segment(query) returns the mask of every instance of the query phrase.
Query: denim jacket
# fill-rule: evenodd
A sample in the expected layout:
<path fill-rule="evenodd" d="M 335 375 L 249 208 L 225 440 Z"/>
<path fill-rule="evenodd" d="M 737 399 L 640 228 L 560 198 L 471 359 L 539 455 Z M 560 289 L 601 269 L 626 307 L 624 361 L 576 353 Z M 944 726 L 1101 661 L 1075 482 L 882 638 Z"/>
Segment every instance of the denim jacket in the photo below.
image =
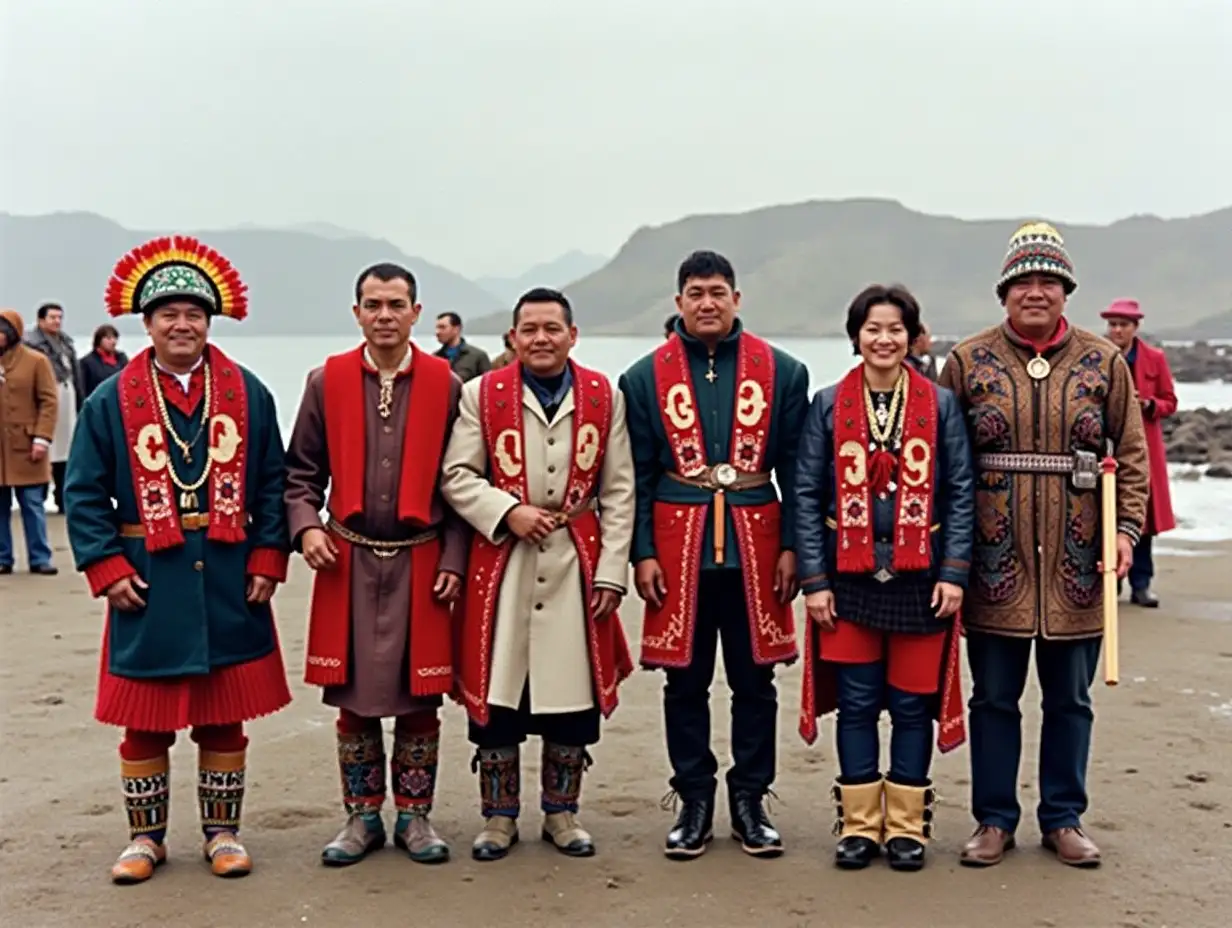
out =
<path fill-rule="evenodd" d="M 834 409 L 838 384 L 821 389 L 813 398 L 805 421 L 797 463 L 796 492 L 796 533 L 798 572 L 805 594 L 829 589 L 836 562 L 837 534 L 835 529 L 837 492 L 834 441 Z M 967 429 L 956 398 L 950 390 L 933 385 L 937 392 L 938 426 L 938 446 L 934 463 L 934 511 L 932 573 L 940 580 L 966 588 L 972 554 L 975 514 L 973 465 Z M 892 568 L 897 491 L 884 500 L 871 499 L 876 567 Z"/>

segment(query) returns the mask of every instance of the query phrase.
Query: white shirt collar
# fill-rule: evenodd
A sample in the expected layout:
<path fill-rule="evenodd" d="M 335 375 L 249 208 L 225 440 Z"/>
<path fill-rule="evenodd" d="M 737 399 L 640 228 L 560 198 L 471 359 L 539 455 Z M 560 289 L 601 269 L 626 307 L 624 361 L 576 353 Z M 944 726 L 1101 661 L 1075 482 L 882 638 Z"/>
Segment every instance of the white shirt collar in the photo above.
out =
<path fill-rule="evenodd" d="M 180 373 L 171 371 L 161 364 L 155 356 L 154 362 L 155 366 L 161 371 L 174 377 L 187 395 L 192 373 L 196 371 L 204 362 L 204 352 L 186 373 Z"/>
<path fill-rule="evenodd" d="M 414 354 L 409 343 L 406 346 L 406 352 L 396 369 L 396 373 L 402 373 L 409 369 L 412 363 Z M 379 371 L 379 368 L 372 356 L 369 346 L 365 344 L 363 357 L 366 363 L 370 366 Z"/>

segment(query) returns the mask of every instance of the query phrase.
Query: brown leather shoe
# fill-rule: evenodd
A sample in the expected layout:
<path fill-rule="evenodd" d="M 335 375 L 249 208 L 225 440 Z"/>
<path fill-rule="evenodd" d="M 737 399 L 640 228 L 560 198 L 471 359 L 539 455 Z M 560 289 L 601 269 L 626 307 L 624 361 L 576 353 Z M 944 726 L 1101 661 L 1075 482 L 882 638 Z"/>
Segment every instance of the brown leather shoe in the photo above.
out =
<path fill-rule="evenodd" d="M 1042 844 L 1048 850 L 1053 851 L 1061 862 L 1071 866 L 1087 868 L 1098 867 L 1101 862 L 1101 854 L 1097 845 L 1079 828 L 1068 827 L 1050 831 L 1042 837 Z"/>
<path fill-rule="evenodd" d="M 1016 843 L 1014 835 L 996 826 L 980 825 L 965 844 L 960 856 L 960 863 L 965 866 L 978 867 L 993 866 L 1001 862 L 1006 851 L 1013 849 Z"/>

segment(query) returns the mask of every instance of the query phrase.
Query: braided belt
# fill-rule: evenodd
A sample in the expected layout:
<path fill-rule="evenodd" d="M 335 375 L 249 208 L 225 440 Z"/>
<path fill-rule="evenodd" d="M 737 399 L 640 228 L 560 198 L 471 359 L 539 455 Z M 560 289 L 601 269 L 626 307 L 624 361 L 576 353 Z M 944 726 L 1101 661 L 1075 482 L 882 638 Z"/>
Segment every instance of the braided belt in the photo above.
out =
<path fill-rule="evenodd" d="M 348 543 L 371 550 L 377 557 L 385 559 L 394 557 L 402 550 L 429 542 L 438 537 L 440 530 L 433 528 L 404 539 L 386 540 L 372 539 L 353 531 L 331 517 L 326 526 L 329 531 Z"/>
<path fill-rule="evenodd" d="M 1083 490 L 1093 489 L 1097 486 L 1100 470 L 1099 461 L 1094 452 L 1080 450 L 1070 454 L 1057 454 L 1026 452 L 990 453 L 977 455 L 975 460 L 977 468 L 984 471 L 1042 474 L 1070 475 L 1074 487 Z"/>

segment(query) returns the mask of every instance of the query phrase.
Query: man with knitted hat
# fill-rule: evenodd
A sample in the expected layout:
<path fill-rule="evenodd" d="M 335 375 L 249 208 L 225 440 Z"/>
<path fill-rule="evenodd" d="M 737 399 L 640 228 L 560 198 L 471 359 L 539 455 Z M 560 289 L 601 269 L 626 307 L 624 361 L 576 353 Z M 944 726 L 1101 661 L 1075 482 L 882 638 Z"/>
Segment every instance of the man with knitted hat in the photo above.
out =
<path fill-rule="evenodd" d="M 1037 818 L 1044 846 L 1067 865 L 1098 866 L 1101 851 L 1081 827 L 1087 805 L 1086 777 L 1093 721 L 1090 688 L 1096 674 L 1102 639 L 1101 520 L 1098 488 L 1101 458 L 1110 453 L 1117 463 L 1116 540 L 1118 577 L 1126 574 L 1145 521 L 1148 486 L 1147 454 L 1141 414 L 1129 366 L 1113 344 L 1066 321 L 1066 301 L 1078 286 L 1074 266 L 1058 231 L 1046 222 L 1024 224 L 1012 236 L 995 290 L 1007 318 L 959 343 L 950 354 L 938 381 L 956 394 L 966 412 L 975 457 L 977 509 L 972 568 L 963 614 L 974 691 L 969 702 L 973 813 L 978 826 L 962 852 L 961 863 L 972 866 L 996 865 L 1014 845 L 1021 814 L 1017 791 L 1022 739 L 1020 705 L 1033 647 L 1042 697 Z"/>
<path fill-rule="evenodd" d="M 291 701 L 270 603 L 276 584 L 285 580 L 290 543 L 283 501 L 284 453 L 273 396 L 259 380 L 208 342 L 211 320 L 219 315 L 242 320 L 248 307 L 244 286 L 228 261 L 193 238 L 154 239 L 129 253 L 115 267 L 105 298 L 110 315 L 141 314 L 152 344 L 89 396 L 75 429 L 66 476 L 67 529 L 75 562 L 95 596 L 107 598 L 107 610 L 95 718 L 126 730 L 119 751 L 130 842 L 111 870 L 115 883 L 143 883 L 165 859 L 170 787 L 169 754 L 178 730 L 189 728 L 199 749 L 197 798 L 204 837 L 203 852 L 215 876 L 234 877 L 249 873 L 253 863 L 238 835 L 245 789 L 247 739 L 243 723 L 283 708 Z"/>
<path fill-rule="evenodd" d="M 1150 487 L 1145 528 L 1134 550 L 1133 562 L 1128 573 L 1132 604 L 1148 608 L 1157 608 L 1160 602 L 1150 588 L 1153 575 L 1152 538 L 1176 527 L 1171 504 L 1166 452 L 1162 429 L 1162 420 L 1174 414 L 1178 404 L 1172 376 L 1164 351 L 1146 343 L 1137 334 L 1144 315 L 1137 300 L 1117 299 L 1100 314 L 1107 324 L 1106 337 L 1121 350 L 1133 374 L 1134 384 L 1143 419 L 1149 460 Z"/>

